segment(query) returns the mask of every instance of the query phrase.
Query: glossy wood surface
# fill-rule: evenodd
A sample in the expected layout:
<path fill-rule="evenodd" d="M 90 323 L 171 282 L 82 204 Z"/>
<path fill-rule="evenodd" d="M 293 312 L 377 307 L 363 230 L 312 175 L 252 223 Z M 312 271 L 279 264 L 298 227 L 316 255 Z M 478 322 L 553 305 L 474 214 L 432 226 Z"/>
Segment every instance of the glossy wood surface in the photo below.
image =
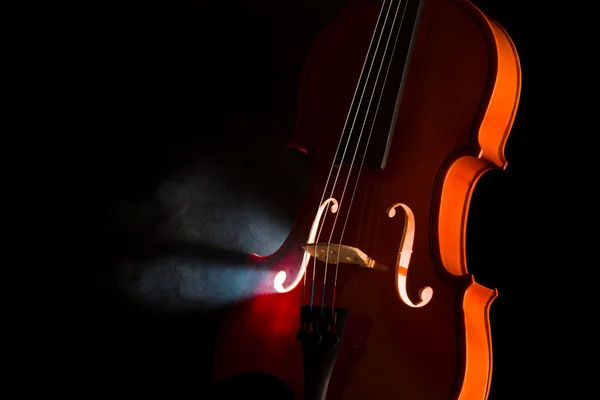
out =
<path fill-rule="evenodd" d="M 342 184 L 332 196 L 340 202 L 338 223 L 333 227 L 334 214 L 328 213 L 321 237 L 327 239 L 333 229 L 333 242 L 339 241 L 344 219 L 349 217 L 341 243 L 358 248 L 390 269 L 386 272 L 342 264 L 338 270 L 336 305 L 350 309 L 348 325 L 329 385 L 327 399 L 487 399 L 492 370 L 492 348 L 488 312 L 497 291 L 478 285 L 467 269 L 465 238 L 470 197 L 480 176 L 492 168 L 506 169 L 504 149 L 517 108 L 520 89 L 520 71 L 517 53 L 506 31 L 465 0 L 426 0 L 386 170 L 362 170 L 353 201 L 349 207 L 354 180 L 350 180 L 350 193 L 342 199 Z M 303 367 L 300 346 L 296 338 L 302 283 L 286 293 L 275 292 L 273 282 L 278 271 L 286 271 L 285 288 L 296 277 L 305 253 L 301 247 L 306 241 L 321 200 L 326 180 L 352 98 L 382 1 L 365 0 L 351 5 L 325 29 L 307 57 L 299 93 L 297 129 L 289 144 L 310 155 L 314 179 L 303 208 L 287 239 L 276 253 L 267 257 L 251 256 L 256 296 L 238 303 L 222 331 L 215 357 L 215 381 L 250 372 L 266 372 L 285 382 L 297 399 L 303 399 Z M 406 214 L 398 211 L 393 218 L 388 215 L 389 208 L 398 202 L 407 205 L 414 215 L 415 231 L 406 287 L 409 298 L 417 305 L 421 289 L 430 286 L 434 293 L 428 304 L 419 308 L 409 307 L 399 296 L 398 275 L 405 272 L 398 265 Z M 315 304 L 320 305 L 325 264 L 316 262 Z M 329 266 L 325 303 L 331 304 L 334 267 Z M 309 288 L 313 272 L 313 259 L 308 263 L 307 280 Z M 345 165 L 339 174 L 344 180 L 351 169 Z"/>

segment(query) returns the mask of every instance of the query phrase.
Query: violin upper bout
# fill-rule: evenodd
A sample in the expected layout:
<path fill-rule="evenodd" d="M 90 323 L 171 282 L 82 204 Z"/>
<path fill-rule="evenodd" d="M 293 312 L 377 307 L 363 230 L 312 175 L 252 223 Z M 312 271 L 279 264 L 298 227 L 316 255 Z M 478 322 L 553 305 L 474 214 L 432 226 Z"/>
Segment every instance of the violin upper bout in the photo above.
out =
<path fill-rule="evenodd" d="M 479 153 L 477 157 L 467 155 L 455 159 L 448 168 L 443 182 L 440 201 L 440 212 L 438 220 L 438 233 L 440 256 L 445 270 L 454 276 L 467 274 L 466 257 L 466 229 L 470 200 L 477 182 L 485 172 L 493 168 L 505 169 L 507 165 L 504 151 L 514 120 L 519 101 L 521 86 L 521 70 L 518 54 L 511 39 L 503 28 L 471 5 L 472 10 L 487 28 L 488 48 L 493 60 L 488 100 L 479 120 L 477 139 L 479 146 Z"/>
<path fill-rule="evenodd" d="M 512 127 L 519 101 L 521 88 L 521 71 L 519 57 L 513 42 L 504 29 L 497 23 L 486 18 L 493 39 L 492 41 L 495 46 L 496 66 L 496 72 L 488 106 L 484 113 L 480 127 L 478 137 L 481 150 L 479 156 L 492 162 L 502 169 L 506 168 L 507 163 L 504 153 L 505 145 Z"/>

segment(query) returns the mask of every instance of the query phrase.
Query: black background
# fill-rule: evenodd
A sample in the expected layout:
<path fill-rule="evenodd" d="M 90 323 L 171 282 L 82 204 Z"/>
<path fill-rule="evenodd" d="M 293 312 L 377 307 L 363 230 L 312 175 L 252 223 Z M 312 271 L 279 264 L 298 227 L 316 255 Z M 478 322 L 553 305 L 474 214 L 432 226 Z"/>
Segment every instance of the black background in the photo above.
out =
<path fill-rule="evenodd" d="M 210 4 L 199 1 L 179 7 L 156 5 L 105 8 L 108 17 L 96 37 L 98 74 L 94 76 L 98 98 L 105 99 L 88 120 L 87 151 L 81 168 L 89 184 L 87 231 L 89 237 L 90 293 L 88 374 L 93 392 L 141 397 L 202 398 L 210 393 L 213 344 L 228 305 L 235 299 L 246 253 L 269 254 L 280 245 L 292 224 L 306 176 L 303 158 L 284 148 L 285 140 L 293 130 L 299 76 L 308 48 L 324 26 L 349 0 L 299 0 L 248 2 L 237 0 Z M 507 29 L 519 51 L 524 75 L 520 107 L 506 150 L 508 170 L 486 173 L 475 190 L 470 213 L 467 243 L 469 269 L 480 284 L 500 290 L 491 310 L 494 368 L 490 399 L 526 398 L 549 386 L 549 374 L 565 351 L 555 339 L 567 313 L 550 298 L 557 282 L 551 276 L 565 267 L 548 254 L 560 244 L 552 234 L 547 202 L 559 192 L 549 179 L 557 170 L 547 144 L 554 144 L 560 121 L 553 115 L 557 89 L 549 85 L 557 69 L 548 59 L 551 4 L 508 0 L 478 1 L 473 2 Z"/>

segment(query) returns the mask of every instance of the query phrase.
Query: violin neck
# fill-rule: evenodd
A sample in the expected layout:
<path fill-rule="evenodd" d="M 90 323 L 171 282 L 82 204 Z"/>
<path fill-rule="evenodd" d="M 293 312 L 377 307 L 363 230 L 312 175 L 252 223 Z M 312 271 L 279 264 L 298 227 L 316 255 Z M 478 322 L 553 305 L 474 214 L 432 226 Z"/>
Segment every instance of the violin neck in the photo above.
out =
<path fill-rule="evenodd" d="M 404 84 L 416 35 L 424 0 L 385 0 L 382 6 L 350 109 L 347 122 L 345 126 L 341 143 L 348 143 L 349 152 L 339 151 L 336 160 L 336 165 L 345 164 L 355 164 L 384 170 L 394 130 L 397 111 L 401 101 Z"/>

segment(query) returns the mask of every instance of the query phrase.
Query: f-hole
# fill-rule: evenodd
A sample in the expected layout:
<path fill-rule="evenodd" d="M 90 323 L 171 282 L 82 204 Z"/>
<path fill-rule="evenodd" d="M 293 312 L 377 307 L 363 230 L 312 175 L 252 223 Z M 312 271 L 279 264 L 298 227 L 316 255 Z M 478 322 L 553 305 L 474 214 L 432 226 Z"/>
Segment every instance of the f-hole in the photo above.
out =
<path fill-rule="evenodd" d="M 398 293 L 402 301 L 407 305 L 414 308 L 419 308 L 424 306 L 429 303 L 433 295 L 433 289 L 430 287 L 422 287 L 419 293 L 420 301 L 414 304 L 408 296 L 406 285 L 409 265 L 411 257 L 415 234 L 415 219 L 414 214 L 410 208 L 406 204 L 400 203 L 394 203 L 387 211 L 388 218 L 393 218 L 396 214 L 396 210 L 399 206 L 405 213 L 405 220 L 403 233 L 398 255 L 396 271 L 397 277 L 397 287 Z"/>

